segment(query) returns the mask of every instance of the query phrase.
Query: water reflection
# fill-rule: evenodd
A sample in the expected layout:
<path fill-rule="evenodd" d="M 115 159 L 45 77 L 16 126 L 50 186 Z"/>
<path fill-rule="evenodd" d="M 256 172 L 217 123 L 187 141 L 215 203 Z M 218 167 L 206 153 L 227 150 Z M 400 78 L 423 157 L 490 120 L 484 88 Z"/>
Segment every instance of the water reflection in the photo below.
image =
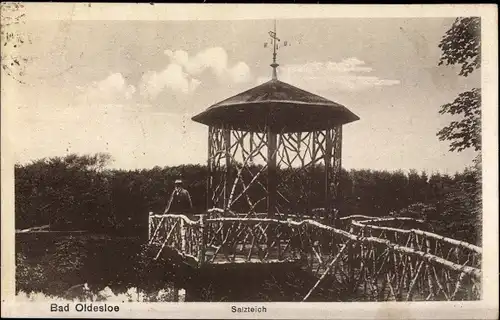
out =
<path fill-rule="evenodd" d="M 16 288 L 18 299 L 32 301 L 48 300 L 53 301 L 61 300 L 153 302 L 194 301 L 214 302 L 233 301 L 300 301 L 317 280 L 313 275 L 295 266 L 275 266 L 271 264 L 234 266 L 207 266 L 202 269 L 195 268 L 185 263 L 178 255 L 170 254 L 168 250 L 163 250 L 164 254 L 155 260 L 157 251 L 146 245 L 143 239 L 102 235 L 65 236 L 18 234 L 16 238 Z M 325 290 L 318 288 L 315 297 L 310 298 L 320 301 L 338 301 L 343 292 L 337 292 L 341 289 L 324 281 Z M 184 289 L 177 296 L 173 290 L 174 286 Z"/>
<path fill-rule="evenodd" d="M 87 283 L 81 285 L 75 286 L 61 295 L 50 295 L 40 292 L 35 292 L 27 293 L 20 290 L 16 296 L 16 301 L 21 302 L 66 302 L 70 301 L 113 302 L 119 303 L 128 302 L 171 302 L 175 301 L 175 293 L 173 288 L 167 288 L 158 290 L 151 292 L 147 292 L 134 287 L 129 288 L 124 292 L 115 292 L 108 286 L 101 290 L 93 293 L 89 288 Z M 184 302 L 185 300 L 186 293 L 184 289 L 180 289 L 177 294 L 178 299 L 177 302 Z"/>

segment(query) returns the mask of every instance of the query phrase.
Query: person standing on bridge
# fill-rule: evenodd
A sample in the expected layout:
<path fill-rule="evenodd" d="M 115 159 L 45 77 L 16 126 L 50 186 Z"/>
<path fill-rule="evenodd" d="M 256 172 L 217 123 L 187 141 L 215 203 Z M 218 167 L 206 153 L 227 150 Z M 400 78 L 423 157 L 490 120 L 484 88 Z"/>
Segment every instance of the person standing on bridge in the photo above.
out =
<path fill-rule="evenodd" d="M 183 188 L 183 181 L 179 179 L 175 181 L 175 186 L 164 213 L 165 214 L 169 213 L 174 214 L 191 214 L 193 208 L 191 198 L 189 192 Z"/>

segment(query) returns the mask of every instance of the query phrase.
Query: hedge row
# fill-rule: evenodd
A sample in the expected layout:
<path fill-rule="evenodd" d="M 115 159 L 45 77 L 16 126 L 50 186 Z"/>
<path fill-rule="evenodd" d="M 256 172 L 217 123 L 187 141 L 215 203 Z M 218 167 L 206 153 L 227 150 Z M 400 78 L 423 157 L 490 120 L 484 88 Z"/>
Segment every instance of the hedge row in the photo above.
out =
<path fill-rule="evenodd" d="M 207 168 L 198 164 L 130 171 L 105 169 L 110 156 L 99 154 L 80 156 L 76 155 L 38 160 L 26 165 L 15 165 L 16 229 L 50 224 L 54 228 L 69 230 L 81 229 L 99 232 L 119 232 L 139 234 L 145 231 L 148 211 L 163 211 L 176 178 L 182 177 L 191 195 L 195 210 L 200 212 L 206 209 L 206 186 Z M 450 236 L 477 242 L 476 227 L 481 215 L 480 208 L 480 180 L 477 170 L 468 169 L 453 176 L 436 174 L 429 176 L 424 172 L 412 171 L 408 173 L 367 170 L 343 170 L 341 176 L 342 201 L 339 205 L 342 215 L 357 214 L 380 216 L 389 214 L 424 215 L 438 221 L 437 227 Z M 320 200 L 323 186 L 319 183 L 321 172 L 316 172 L 317 176 L 303 175 L 301 183 L 310 178 L 314 189 L 308 201 L 317 201 L 317 207 L 321 206 Z M 298 198 L 303 189 L 291 183 L 289 187 L 289 197 Z"/>

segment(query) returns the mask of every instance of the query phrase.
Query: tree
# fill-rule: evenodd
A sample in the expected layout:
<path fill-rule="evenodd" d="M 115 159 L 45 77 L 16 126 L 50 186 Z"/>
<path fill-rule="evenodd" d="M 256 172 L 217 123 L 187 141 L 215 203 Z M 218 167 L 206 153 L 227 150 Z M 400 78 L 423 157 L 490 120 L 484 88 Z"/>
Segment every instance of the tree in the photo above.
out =
<path fill-rule="evenodd" d="M 23 166 L 18 164 L 15 168 L 16 208 L 16 228 L 23 228 L 48 224 L 57 229 L 61 228 L 94 229 L 98 227 L 108 227 L 113 226 L 108 173 L 104 169 L 112 160 L 108 154 L 99 153 L 94 155 L 81 155 L 71 154 L 64 157 L 55 157 L 48 159 L 41 159 Z"/>
<path fill-rule="evenodd" d="M 481 191 L 481 157 L 479 153 L 474 160 L 474 166 L 466 170 L 462 175 L 455 177 L 456 184 L 444 195 L 444 199 L 438 201 L 439 205 L 438 211 L 442 211 L 441 216 L 442 220 L 441 229 L 447 230 L 455 236 L 467 241 L 481 243 L 480 226 L 482 202 Z M 452 122 L 437 133 L 440 140 L 450 141 L 450 151 L 461 151 L 472 147 L 476 151 L 481 151 L 481 91 L 477 87 L 471 90 L 461 93 L 453 102 L 441 106 L 440 114 L 448 114 L 461 116 L 460 120 Z M 456 19 L 450 29 L 446 32 L 439 45 L 442 51 L 439 65 L 457 65 L 461 67 L 459 75 L 466 77 L 471 73 L 481 67 L 481 54 L 480 17 L 462 17 Z"/>
<path fill-rule="evenodd" d="M 481 91 L 477 88 L 461 93 L 452 103 L 448 103 L 442 106 L 439 112 L 441 114 L 448 114 L 461 116 L 461 120 L 453 121 L 447 126 L 440 130 L 437 135 L 441 141 L 450 141 L 450 151 L 461 151 L 472 147 L 478 152 L 481 148 Z M 481 66 L 481 54 L 480 17 L 461 17 L 456 19 L 452 26 L 443 37 L 439 45 L 442 52 L 439 65 L 460 65 L 460 70 L 459 75 L 466 77 Z"/>
<path fill-rule="evenodd" d="M 451 103 L 441 106 L 440 114 L 462 115 L 462 119 L 458 121 L 453 121 L 447 126 L 442 129 L 438 132 L 439 139 L 442 141 L 446 140 L 450 141 L 450 151 L 461 151 L 465 149 L 473 147 L 475 151 L 479 151 L 481 148 L 481 94 L 480 89 L 475 88 L 470 91 L 463 92 Z"/>
<path fill-rule="evenodd" d="M 480 29 L 480 17 L 461 17 L 456 19 L 452 26 L 446 33 L 439 45 L 442 51 L 442 55 L 439 64 L 440 65 L 444 64 L 451 65 L 461 64 L 461 70 L 459 74 L 462 76 L 467 76 L 476 69 L 481 67 L 481 59 L 480 50 L 481 46 Z"/>
<path fill-rule="evenodd" d="M 448 234 L 455 239 L 461 240 L 476 244 L 481 246 L 482 201 L 481 178 L 478 172 L 478 168 L 468 168 L 462 173 L 455 175 L 451 184 L 449 184 L 447 192 L 443 196 L 441 203 L 442 212 L 439 221 L 435 221 L 436 232 L 444 235 Z"/>

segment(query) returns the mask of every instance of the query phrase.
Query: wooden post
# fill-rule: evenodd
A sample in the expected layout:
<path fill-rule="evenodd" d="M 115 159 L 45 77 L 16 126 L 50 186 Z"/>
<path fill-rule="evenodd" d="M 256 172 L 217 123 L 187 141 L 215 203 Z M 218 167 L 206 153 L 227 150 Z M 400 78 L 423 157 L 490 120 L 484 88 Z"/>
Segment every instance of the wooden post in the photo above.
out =
<path fill-rule="evenodd" d="M 182 253 L 186 253 L 186 228 L 184 219 L 180 219 L 180 225 L 181 243 L 181 251 Z"/>
<path fill-rule="evenodd" d="M 153 212 L 149 212 L 148 217 L 148 237 L 147 241 L 149 241 L 151 240 L 153 224 L 153 217 L 152 217 L 154 213 Z"/>
<path fill-rule="evenodd" d="M 341 181 L 342 181 L 342 126 L 339 125 L 336 130 L 335 141 L 334 145 L 335 151 L 334 155 L 338 162 L 338 168 L 336 168 L 337 172 L 337 179 L 335 189 L 336 187 L 336 200 L 335 198 L 336 209 L 334 213 L 333 222 L 332 226 L 337 229 L 338 225 L 338 221 L 342 203 L 343 203 L 342 197 L 343 197 Z M 332 239 L 335 245 L 336 242 L 335 235 Z"/>
<path fill-rule="evenodd" d="M 268 218 L 274 218 L 275 213 L 276 199 L 277 190 L 276 189 L 277 185 L 276 166 L 276 153 L 277 135 L 268 127 L 268 148 L 267 163 L 268 179 L 267 193 L 268 191 L 267 204 Z"/>
<path fill-rule="evenodd" d="M 326 221 L 332 221 L 331 212 L 332 214 L 331 207 L 331 199 L 332 193 L 331 195 L 330 178 L 331 167 L 332 149 L 332 129 L 328 129 L 330 130 L 326 130 L 325 145 L 325 152 L 324 159 L 325 165 L 324 194 L 325 212 L 327 217 Z"/>
<path fill-rule="evenodd" d="M 249 149 L 249 154 L 252 155 L 254 150 L 254 133 L 252 132 L 250 132 L 249 145 L 250 151 Z M 253 159 L 250 160 L 253 161 Z"/>
<path fill-rule="evenodd" d="M 311 210 L 313 209 L 312 204 L 316 203 L 314 198 L 313 200 L 314 190 L 314 184 L 316 171 L 316 167 L 318 144 L 318 133 L 319 132 L 315 131 L 312 134 L 312 147 L 311 145 L 312 151 L 311 162 L 312 162 L 310 174 L 309 192 L 308 207 L 308 214 L 309 216 L 313 216 L 315 217 L 313 218 L 318 218 L 313 215 L 316 214 Z"/>
<path fill-rule="evenodd" d="M 212 208 L 213 206 L 212 199 L 213 193 L 212 186 L 213 180 L 212 182 L 213 176 L 213 160 L 214 162 L 213 155 L 213 145 L 212 147 L 213 139 L 213 133 L 214 129 L 211 125 L 208 128 L 208 145 L 207 168 L 207 172 L 206 195 L 206 208 L 207 210 Z"/>
<path fill-rule="evenodd" d="M 225 169 L 226 171 L 224 189 L 224 209 L 225 211 L 229 209 L 229 201 L 231 189 L 231 130 L 226 128 L 225 128 L 223 132 L 224 133 L 225 151 Z"/>
<path fill-rule="evenodd" d="M 339 166 L 335 168 L 336 172 L 335 191 L 335 198 L 336 210 L 334 214 L 333 226 L 336 227 L 338 218 L 337 215 L 340 210 L 340 206 L 342 202 L 342 189 L 341 185 L 342 169 L 342 126 L 338 126 L 335 131 L 334 150 L 334 156 Z"/>
<path fill-rule="evenodd" d="M 275 215 L 275 211 L 277 190 L 276 161 L 277 138 L 277 134 L 273 132 L 271 126 L 268 126 L 267 134 L 268 140 L 267 169 L 268 173 L 267 186 L 267 210 L 268 218 L 274 219 Z M 274 236 L 274 230 L 269 225 L 267 236 L 268 242 L 267 246 L 269 251 L 272 244 Z M 279 248 L 280 243 L 276 243 L 277 247 Z"/>
<path fill-rule="evenodd" d="M 199 248 L 198 259 L 199 259 L 198 263 L 200 267 L 205 261 L 206 232 L 206 228 L 205 215 L 201 213 L 199 222 L 200 224 L 200 231 Z"/>

